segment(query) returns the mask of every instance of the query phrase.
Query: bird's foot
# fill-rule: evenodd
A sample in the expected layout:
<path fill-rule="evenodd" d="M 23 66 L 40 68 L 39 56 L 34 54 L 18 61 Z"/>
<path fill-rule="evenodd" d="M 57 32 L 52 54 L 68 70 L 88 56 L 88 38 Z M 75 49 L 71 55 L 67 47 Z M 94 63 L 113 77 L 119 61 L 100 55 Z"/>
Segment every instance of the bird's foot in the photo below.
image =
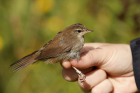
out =
<path fill-rule="evenodd" d="M 81 82 L 81 83 L 86 81 L 86 77 L 81 71 L 76 68 L 72 66 L 78 74 L 78 78 Z"/>

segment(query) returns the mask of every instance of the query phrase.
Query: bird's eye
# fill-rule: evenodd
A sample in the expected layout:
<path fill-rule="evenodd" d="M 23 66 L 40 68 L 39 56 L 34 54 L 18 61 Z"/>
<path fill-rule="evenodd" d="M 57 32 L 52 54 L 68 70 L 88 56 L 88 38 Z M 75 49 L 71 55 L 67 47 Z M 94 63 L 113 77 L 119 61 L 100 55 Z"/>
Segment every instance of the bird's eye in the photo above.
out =
<path fill-rule="evenodd" d="M 81 31 L 81 30 L 77 30 L 79 34 Z"/>

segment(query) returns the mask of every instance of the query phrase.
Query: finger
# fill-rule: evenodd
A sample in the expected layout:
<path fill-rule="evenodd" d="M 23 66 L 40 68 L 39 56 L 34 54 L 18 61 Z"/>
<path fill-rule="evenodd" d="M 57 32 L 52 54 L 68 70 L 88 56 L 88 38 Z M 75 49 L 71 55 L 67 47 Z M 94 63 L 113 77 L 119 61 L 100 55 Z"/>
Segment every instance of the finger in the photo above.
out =
<path fill-rule="evenodd" d="M 76 81 L 78 79 L 78 75 L 74 69 L 73 68 L 67 69 L 63 68 L 62 73 L 63 78 L 67 80 L 68 81 Z M 89 72 L 93 70 L 93 68 L 87 68 L 89 69 L 79 70 L 83 72 L 81 73 L 85 73 L 84 74 Z"/>
<path fill-rule="evenodd" d="M 88 92 L 94 87 L 101 82 L 106 79 L 106 75 L 105 71 L 104 71 L 100 69 L 96 70 L 95 70 L 91 72 L 86 74 L 86 81 L 81 83 L 80 79 L 79 81 L 78 79 L 78 83 L 80 87 L 84 92 Z"/>
<path fill-rule="evenodd" d="M 66 69 L 70 69 L 71 67 L 71 63 L 68 61 L 64 61 L 60 64 Z"/>
<path fill-rule="evenodd" d="M 63 68 L 62 73 L 63 78 L 68 81 L 76 81 L 78 77 L 77 74 L 73 68 L 67 69 Z"/>
<path fill-rule="evenodd" d="M 111 93 L 113 90 L 113 86 L 111 82 L 107 79 L 103 81 L 97 85 L 93 88 L 92 87 L 91 93 Z"/>
<path fill-rule="evenodd" d="M 113 51 L 108 51 L 108 48 L 104 48 L 100 47 L 89 51 L 81 56 L 80 60 L 78 61 L 74 60 L 70 61 L 72 65 L 76 67 L 81 69 L 85 69 L 93 66 L 100 66 L 104 64 L 104 62 L 107 62 L 108 61 L 110 57 L 108 56 L 111 56 L 111 52 Z"/>
<path fill-rule="evenodd" d="M 107 45 L 107 43 L 88 43 L 84 44 L 84 47 L 83 47 L 81 52 L 84 53 L 97 48 L 104 45 Z M 68 61 L 64 61 L 60 64 L 65 68 L 67 69 L 71 68 L 71 63 Z M 74 61 L 76 61 L 75 59 Z M 89 53 L 89 55 L 90 55 L 90 54 Z"/>
<path fill-rule="evenodd" d="M 95 49 L 101 46 L 106 45 L 108 44 L 106 43 L 85 43 L 81 51 L 81 53 L 84 53 L 89 51 L 93 49 Z"/>
<path fill-rule="evenodd" d="M 101 46 L 108 45 L 108 43 L 86 43 L 85 42 L 84 47 L 90 47 L 97 48 Z"/>

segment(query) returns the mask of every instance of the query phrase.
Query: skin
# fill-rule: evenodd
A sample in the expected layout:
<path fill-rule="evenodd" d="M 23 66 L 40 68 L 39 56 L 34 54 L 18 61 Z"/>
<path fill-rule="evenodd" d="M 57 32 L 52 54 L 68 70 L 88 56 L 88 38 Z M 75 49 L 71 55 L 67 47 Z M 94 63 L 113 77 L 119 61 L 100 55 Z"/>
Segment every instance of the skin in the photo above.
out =
<path fill-rule="evenodd" d="M 89 44 L 85 44 L 83 48 L 81 53 L 81 57 L 79 61 L 74 60 L 61 62 L 63 67 L 62 73 L 63 77 L 68 81 L 73 82 L 71 81 L 76 81 L 78 80 L 78 84 L 82 91 L 86 93 L 133 93 L 138 91 L 135 81 L 134 76 L 132 64 L 132 56 L 130 46 L 126 44 L 116 44 L 98 43 L 87 43 Z M 82 83 L 78 79 L 78 74 L 70 67 L 73 66 L 81 70 L 86 76 L 86 81 Z"/>

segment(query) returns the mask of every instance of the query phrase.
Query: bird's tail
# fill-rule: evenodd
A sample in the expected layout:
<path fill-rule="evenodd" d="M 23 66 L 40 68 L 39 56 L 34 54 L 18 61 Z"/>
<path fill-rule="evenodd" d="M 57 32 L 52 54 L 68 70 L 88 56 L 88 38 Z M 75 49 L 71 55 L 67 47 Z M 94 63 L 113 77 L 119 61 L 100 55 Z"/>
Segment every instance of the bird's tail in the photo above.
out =
<path fill-rule="evenodd" d="M 12 72 L 16 72 L 31 64 L 37 61 L 37 60 L 34 59 L 40 54 L 38 51 L 36 51 L 34 52 L 33 53 L 26 56 L 14 63 L 10 65 L 10 67 L 12 70 Z"/>

